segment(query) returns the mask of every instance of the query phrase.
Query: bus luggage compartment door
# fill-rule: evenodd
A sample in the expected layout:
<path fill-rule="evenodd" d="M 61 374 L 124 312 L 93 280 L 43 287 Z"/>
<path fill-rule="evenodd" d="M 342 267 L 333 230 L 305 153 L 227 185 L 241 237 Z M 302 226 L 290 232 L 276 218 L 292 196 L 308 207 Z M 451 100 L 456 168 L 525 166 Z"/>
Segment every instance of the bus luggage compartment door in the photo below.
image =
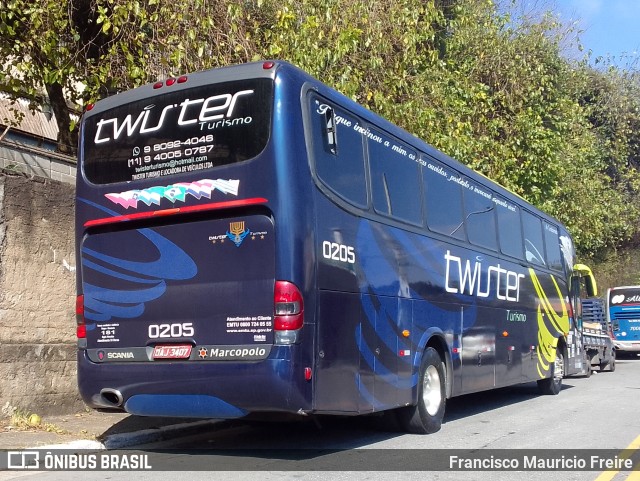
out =
<path fill-rule="evenodd" d="M 162 224 L 134 229 L 91 232 L 84 237 L 81 250 L 82 290 L 84 296 L 88 357 L 95 362 L 159 362 L 169 358 L 200 363 L 215 360 L 257 360 L 268 357 L 273 340 L 273 299 L 275 263 L 274 228 L 270 217 L 260 215 L 202 220 L 170 224 L 166 218 Z M 157 347 L 183 345 L 183 349 L 155 349 Z"/>

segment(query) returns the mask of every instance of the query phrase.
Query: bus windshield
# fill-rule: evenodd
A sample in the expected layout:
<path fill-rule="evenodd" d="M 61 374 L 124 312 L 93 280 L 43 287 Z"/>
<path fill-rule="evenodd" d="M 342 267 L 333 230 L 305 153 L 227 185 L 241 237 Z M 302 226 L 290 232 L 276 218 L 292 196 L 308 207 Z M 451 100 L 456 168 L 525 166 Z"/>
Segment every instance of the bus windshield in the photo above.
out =
<path fill-rule="evenodd" d="M 610 290 L 610 297 L 609 302 L 612 307 L 617 306 L 633 306 L 640 307 L 640 287 L 631 287 L 627 288 L 618 288 Z"/>
<path fill-rule="evenodd" d="M 201 170 L 251 159 L 263 150 L 269 137 L 273 86 L 272 80 L 262 78 L 212 84 L 169 93 L 152 98 L 145 98 L 107 110 L 88 119 L 85 125 L 83 152 L 84 171 L 88 181 L 96 184 L 102 184 L 145 179 Z"/>

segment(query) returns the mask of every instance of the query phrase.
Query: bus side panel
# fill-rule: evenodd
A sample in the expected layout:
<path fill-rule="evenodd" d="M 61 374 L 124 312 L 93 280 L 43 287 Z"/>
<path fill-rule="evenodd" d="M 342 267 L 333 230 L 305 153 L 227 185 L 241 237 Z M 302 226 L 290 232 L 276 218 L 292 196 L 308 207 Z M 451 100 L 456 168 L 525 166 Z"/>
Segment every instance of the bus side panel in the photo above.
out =
<path fill-rule="evenodd" d="M 370 412 L 402 406 L 411 403 L 416 393 L 417 371 L 426 331 L 442 332 L 449 342 L 453 342 L 455 326 L 459 326 L 460 310 L 437 307 L 417 292 L 433 289 L 435 281 L 429 282 L 430 270 L 442 270 L 429 263 L 437 263 L 429 251 L 430 247 L 413 235 L 371 221 L 359 219 L 343 211 L 321 194 L 317 196 L 319 208 L 317 235 L 318 263 L 318 285 L 321 293 L 318 320 L 319 349 L 315 389 L 315 405 L 318 410 Z M 351 398 L 355 388 L 359 400 L 355 403 Z"/>
<path fill-rule="evenodd" d="M 319 289 L 333 291 L 333 299 L 339 297 L 334 291 L 349 292 L 357 288 L 361 294 L 362 310 L 359 329 L 353 329 L 358 310 L 353 306 L 354 298 L 349 294 L 349 318 L 335 325 L 349 325 L 346 335 L 352 332 L 354 339 L 342 353 L 348 352 L 348 377 L 355 376 L 356 363 L 352 350 L 356 344 L 359 351 L 359 369 L 357 376 L 360 400 L 358 411 L 386 409 L 409 402 L 415 393 L 417 368 L 421 352 L 430 336 L 438 335 L 445 339 L 452 363 L 452 394 L 456 395 L 536 380 L 550 375 L 557 343 L 569 330 L 569 313 L 565 299 L 568 292 L 561 275 L 524 268 L 520 265 L 373 221 L 352 216 L 319 195 L 318 203 L 324 210 L 318 221 L 319 278 Z M 340 239 L 340 246 L 354 247 L 354 263 L 332 257 L 332 252 L 323 248 L 323 238 Z M 330 332 L 330 327 L 319 329 L 321 346 L 330 341 L 324 332 Z M 333 381 L 326 384 L 318 381 L 317 392 L 335 385 Z M 333 364 L 339 364 L 340 353 L 336 350 Z M 321 312 L 318 322 L 327 323 L 326 316 Z M 353 239 L 353 224 L 358 224 L 358 230 Z"/>
<path fill-rule="evenodd" d="M 359 382 L 367 383 L 367 379 L 359 379 L 359 355 L 357 347 L 357 340 L 360 336 L 360 325 L 361 313 L 360 296 L 355 293 L 347 293 L 331 291 L 320 291 L 318 298 L 318 356 L 315 373 L 315 388 L 314 409 L 332 412 L 353 413 L 362 412 L 359 402 Z M 364 407 L 364 411 L 371 410 Z"/>

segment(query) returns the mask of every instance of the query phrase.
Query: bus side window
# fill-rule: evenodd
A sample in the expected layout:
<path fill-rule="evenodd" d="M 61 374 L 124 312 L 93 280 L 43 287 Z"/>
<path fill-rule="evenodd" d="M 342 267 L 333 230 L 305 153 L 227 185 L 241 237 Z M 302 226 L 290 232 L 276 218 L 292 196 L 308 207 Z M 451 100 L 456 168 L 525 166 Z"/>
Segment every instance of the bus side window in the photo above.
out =
<path fill-rule="evenodd" d="M 562 271 L 563 267 L 560 246 L 559 236 L 557 227 L 547 223 L 548 222 L 543 222 L 544 229 L 544 236 L 546 252 L 546 256 L 549 267 L 555 270 Z"/>
<path fill-rule="evenodd" d="M 524 235 L 524 243 L 526 260 L 531 263 L 543 266 L 546 266 L 544 254 L 544 247 L 542 229 L 542 224 L 540 219 L 527 211 L 523 211 L 522 216 Z"/>
<path fill-rule="evenodd" d="M 472 244 L 497 251 L 496 225 L 495 206 L 492 200 L 494 196 L 491 191 L 480 185 L 475 185 L 468 181 L 473 188 L 464 189 L 465 223 L 469 240 Z"/>
<path fill-rule="evenodd" d="M 422 158 L 427 162 L 427 167 L 423 169 L 423 182 L 425 190 L 425 205 L 427 226 L 432 231 L 466 241 L 462 201 L 462 187 L 454 180 L 460 178 L 459 174 L 427 158 Z"/>
<path fill-rule="evenodd" d="M 312 138 L 312 154 L 315 171 L 323 184 L 340 197 L 356 206 L 366 208 L 368 203 L 366 185 L 364 155 L 364 144 L 363 135 L 354 129 L 358 122 L 357 118 L 342 110 L 330 104 L 325 99 L 312 95 L 310 99 L 310 110 Z M 340 139 L 340 148 L 338 149 L 337 139 Z"/>
<path fill-rule="evenodd" d="M 416 152 L 394 138 L 385 136 L 378 132 L 372 130 L 368 142 L 369 161 L 371 172 L 372 193 L 374 209 L 379 213 L 407 222 L 418 225 L 422 225 L 422 214 L 421 187 L 418 180 L 420 176 L 420 169 L 416 159 Z"/>
<path fill-rule="evenodd" d="M 521 221 L 521 215 L 519 207 L 499 197 L 496 197 L 496 203 L 500 249 L 502 253 L 519 259 L 523 259 L 523 241 Z"/>

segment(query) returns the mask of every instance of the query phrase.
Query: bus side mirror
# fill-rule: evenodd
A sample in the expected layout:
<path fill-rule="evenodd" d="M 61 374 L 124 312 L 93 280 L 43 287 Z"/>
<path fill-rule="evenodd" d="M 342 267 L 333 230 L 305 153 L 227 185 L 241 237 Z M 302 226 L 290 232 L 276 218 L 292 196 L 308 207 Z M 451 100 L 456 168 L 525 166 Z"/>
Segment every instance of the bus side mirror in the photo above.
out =
<path fill-rule="evenodd" d="M 335 113 L 334 109 L 329 107 L 324 111 L 325 119 L 325 138 L 327 147 L 330 153 L 337 156 L 337 133 L 336 124 Z"/>
<path fill-rule="evenodd" d="M 584 278 L 585 282 L 585 286 L 587 293 L 587 297 L 594 297 L 598 295 L 597 286 L 595 278 L 590 268 L 583 264 L 576 264 L 574 267 L 574 272 L 580 273 L 580 276 Z"/>

